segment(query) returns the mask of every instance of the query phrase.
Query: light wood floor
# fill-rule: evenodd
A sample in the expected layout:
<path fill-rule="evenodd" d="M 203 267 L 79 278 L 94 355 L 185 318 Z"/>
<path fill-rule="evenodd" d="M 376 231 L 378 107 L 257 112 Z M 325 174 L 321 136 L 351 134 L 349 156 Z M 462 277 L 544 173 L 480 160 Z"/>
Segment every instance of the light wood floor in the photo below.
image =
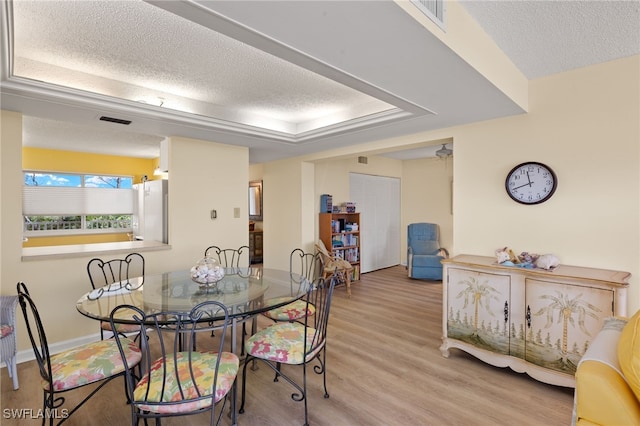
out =
<path fill-rule="evenodd" d="M 457 349 L 452 349 L 450 358 L 444 358 L 439 351 L 441 340 L 442 283 L 408 280 L 404 266 L 398 266 L 362 275 L 362 280 L 352 285 L 353 296 L 348 300 L 344 287 L 338 287 L 334 296 L 330 321 L 327 359 L 329 400 L 323 398 L 321 377 L 311 374 L 308 398 L 311 424 L 332 426 L 353 425 L 498 425 L 541 426 L 570 425 L 572 413 L 573 390 L 540 383 L 522 374 L 488 365 Z M 263 366 L 256 371 L 248 370 L 246 412 L 239 416 L 239 425 L 294 425 L 303 423 L 303 405 L 290 399 L 292 389 L 284 380 L 274 384 L 272 371 Z M 122 382 L 118 380 L 107 385 L 100 393 L 65 424 L 87 426 L 127 425 L 130 421 L 130 411 L 124 400 Z M 40 424 L 36 419 L 31 421 L 8 419 L 6 409 L 40 409 L 42 400 L 36 364 L 32 361 L 18 365 L 21 389 L 13 391 L 5 369 L 1 369 L 2 426 Z M 204 425 L 208 419 L 200 415 L 165 420 L 163 425 Z M 84 388 L 66 396 L 70 400 L 89 389 Z M 270 323 L 260 317 L 259 327 Z M 230 424 L 229 417 L 224 417 L 223 424 Z M 285 367 L 289 373 L 296 367 Z"/>

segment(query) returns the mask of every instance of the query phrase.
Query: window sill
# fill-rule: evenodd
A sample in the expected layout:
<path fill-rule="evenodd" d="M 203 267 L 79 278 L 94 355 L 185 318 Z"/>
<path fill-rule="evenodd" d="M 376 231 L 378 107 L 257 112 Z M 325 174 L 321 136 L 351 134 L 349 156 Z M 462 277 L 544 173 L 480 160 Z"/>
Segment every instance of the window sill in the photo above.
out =
<path fill-rule="evenodd" d="M 89 256 L 109 256 L 122 253 L 141 252 L 164 250 L 172 249 L 170 245 L 155 241 L 129 241 L 123 242 L 72 245 L 66 245 L 22 248 L 22 261 L 47 260 L 59 258 L 69 258 Z"/>

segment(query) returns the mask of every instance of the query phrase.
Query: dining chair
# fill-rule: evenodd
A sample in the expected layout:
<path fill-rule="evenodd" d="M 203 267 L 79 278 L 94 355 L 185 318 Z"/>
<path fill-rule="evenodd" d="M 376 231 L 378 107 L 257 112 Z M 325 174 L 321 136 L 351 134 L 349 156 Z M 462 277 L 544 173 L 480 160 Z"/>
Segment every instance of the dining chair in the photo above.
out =
<path fill-rule="evenodd" d="M 242 397 L 239 413 L 244 413 L 246 392 L 247 366 L 254 360 L 261 361 L 276 372 L 276 383 L 281 376 L 297 390 L 290 397 L 295 401 L 304 401 L 304 425 L 308 425 L 307 388 L 307 366 L 317 359 L 318 365 L 314 366 L 313 371 L 317 374 L 323 374 L 324 398 L 329 398 L 326 382 L 326 347 L 327 329 L 332 298 L 335 285 L 337 280 L 336 276 L 332 276 L 328 279 L 318 278 L 310 284 L 307 291 L 306 300 L 307 305 L 315 305 L 316 313 L 312 316 L 306 316 L 302 322 L 280 322 L 273 324 L 249 337 L 245 343 L 246 358 L 243 366 L 242 389 Z M 298 365 L 302 367 L 302 384 L 297 383 L 289 376 L 283 373 L 280 367 L 285 365 Z"/>
<path fill-rule="evenodd" d="M 146 314 L 135 306 L 122 305 L 114 309 L 111 314 L 111 322 L 115 327 L 115 319 L 123 314 L 134 318 L 141 330 L 141 344 L 143 356 L 141 364 L 141 373 L 138 378 L 130 368 L 126 373 L 127 394 L 131 407 L 132 425 L 137 425 L 141 418 L 146 425 L 147 419 L 154 418 L 159 425 L 161 418 L 210 412 L 210 425 L 219 424 L 226 404 L 227 397 L 235 381 L 239 367 L 239 358 L 231 352 L 224 352 L 223 348 L 227 327 L 231 322 L 227 308 L 222 303 L 215 301 L 207 301 L 197 305 L 187 312 L 160 312 L 152 314 Z M 215 318 L 215 327 L 220 333 L 220 339 L 214 351 L 196 351 L 194 342 L 196 334 L 211 329 L 201 324 L 213 324 Z M 127 339 L 118 333 L 115 338 L 121 353 L 122 361 L 126 363 L 126 351 Z M 216 405 L 221 408 L 216 415 Z"/>
<path fill-rule="evenodd" d="M 219 261 L 220 265 L 226 268 L 240 268 L 241 263 L 244 267 L 244 263 L 242 261 L 246 255 L 247 258 L 247 265 L 249 264 L 248 260 L 249 250 L 249 246 L 241 246 L 237 249 L 227 248 L 228 249 L 223 249 L 217 246 L 209 246 L 204 253 L 204 257 L 213 257 Z"/>
<path fill-rule="evenodd" d="M 18 296 L 2 295 L 0 299 L 0 360 L 5 363 L 9 376 L 12 380 L 13 384 L 13 389 L 17 390 L 19 386 L 17 371 L 16 353 L 17 349 L 16 326 L 16 317 L 15 313 L 18 300 Z"/>
<path fill-rule="evenodd" d="M 322 265 L 322 276 L 326 278 L 335 274 L 339 281 L 340 282 L 346 284 L 347 295 L 350 299 L 351 295 L 351 279 L 354 268 L 350 262 L 346 260 L 330 254 L 322 240 L 318 240 L 315 246 L 318 253 L 319 253 Z"/>
<path fill-rule="evenodd" d="M 205 249 L 204 254 L 205 257 L 212 257 L 217 260 L 222 267 L 227 268 L 234 268 L 240 273 L 240 264 L 244 265 L 243 259 L 246 254 L 247 260 L 247 265 L 249 265 L 249 261 L 248 257 L 250 250 L 249 246 L 241 246 L 237 249 L 228 248 L 224 249 L 214 245 Z M 243 319 L 242 336 L 246 336 L 246 323 Z M 215 334 L 215 329 L 211 329 L 211 334 L 212 338 Z M 242 347 L 241 355 L 244 355 L 244 347 Z"/>
<path fill-rule="evenodd" d="M 321 276 L 322 265 L 318 254 L 305 252 L 301 248 L 296 248 L 290 254 L 290 264 L 289 269 L 291 282 L 299 284 L 301 279 L 311 282 L 316 278 Z M 307 316 L 315 315 L 315 306 L 306 302 L 304 298 L 288 304 L 262 313 L 262 315 L 276 322 L 281 321 L 292 322 L 301 320 Z M 282 298 L 275 298 L 265 301 L 265 304 L 276 305 L 283 302 Z M 279 374 L 276 373 L 276 380 Z M 278 370 L 281 368 L 278 364 Z"/>
<path fill-rule="evenodd" d="M 87 265 L 87 270 L 92 288 L 95 290 L 114 283 L 123 282 L 127 285 L 129 279 L 137 277 L 144 276 L 145 268 L 145 259 L 140 253 L 130 253 L 126 257 L 107 260 L 96 258 L 91 259 Z M 139 328 L 134 324 L 117 324 L 116 332 L 126 334 L 139 333 Z M 109 332 L 115 334 L 109 321 L 102 321 L 100 324 L 100 331 L 101 339 L 105 340 L 105 332 Z"/>
<path fill-rule="evenodd" d="M 321 273 L 322 267 L 319 254 L 304 252 L 301 248 L 296 248 L 290 254 L 290 261 L 289 270 L 292 281 L 299 281 L 301 278 L 310 281 L 314 281 Z M 288 321 L 288 322 L 300 320 L 306 316 L 314 315 L 316 309 L 312 304 L 308 305 L 305 300 L 301 299 L 281 307 L 270 310 L 263 313 L 264 316 L 276 322 L 281 321 Z M 264 303 L 275 305 L 282 302 L 278 298 L 268 300 Z"/>
<path fill-rule="evenodd" d="M 52 426 L 57 417 L 62 417 L 58 425 L 69 418 L 93 396 L 109 382 L 119 377 L 123 377 L 141 361 L 141 351 L 134 341 L 124 337 L 117 342 L 111 339 L 92 342 L 51 355 L 43 323 L 36 306 L 23 282 L 17 284 L 18 299 L 25 322 L 28 335 L 40 373 L 43 392 L 43 409 L 42 424 L 45 425 L 47 418 Z M 75 390 L 84 386 L 101 382 L 71 410 L 62 409 L 66 399 L 59 395 L 65 392 Z"/>

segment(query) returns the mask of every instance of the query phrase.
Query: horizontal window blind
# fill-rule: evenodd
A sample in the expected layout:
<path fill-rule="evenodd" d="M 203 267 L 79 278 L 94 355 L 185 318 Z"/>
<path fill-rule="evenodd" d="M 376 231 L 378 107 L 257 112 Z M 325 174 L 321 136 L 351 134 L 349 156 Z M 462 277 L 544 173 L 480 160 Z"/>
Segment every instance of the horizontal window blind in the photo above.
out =
<path fill-rule="evenodd" d="M 96 215 L 119 214 L 133 214 L 134 206 L 134 193 L 132 189 L 95 188 L 91 187 L 58 187 L 24 186 L 23 191 L 23 215 L 33 216 L 38 215 Z"/>

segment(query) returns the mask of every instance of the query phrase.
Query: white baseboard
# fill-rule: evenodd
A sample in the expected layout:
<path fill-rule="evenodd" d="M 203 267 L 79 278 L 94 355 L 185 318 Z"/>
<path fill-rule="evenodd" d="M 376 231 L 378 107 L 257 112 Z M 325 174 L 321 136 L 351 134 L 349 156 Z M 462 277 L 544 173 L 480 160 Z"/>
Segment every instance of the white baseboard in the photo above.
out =
<path fill-rule="evenodd" d="M 96 333 L 91 335 L 81 337 L 55 343 L 49 345 L 50 354 L 52 355 L 84 344 L 100 340 L 100 333 Z M 18 364 L 36 359 L 32 348 L 28 349 L 22 350 L 17 352 L 16 360 Z"/>

